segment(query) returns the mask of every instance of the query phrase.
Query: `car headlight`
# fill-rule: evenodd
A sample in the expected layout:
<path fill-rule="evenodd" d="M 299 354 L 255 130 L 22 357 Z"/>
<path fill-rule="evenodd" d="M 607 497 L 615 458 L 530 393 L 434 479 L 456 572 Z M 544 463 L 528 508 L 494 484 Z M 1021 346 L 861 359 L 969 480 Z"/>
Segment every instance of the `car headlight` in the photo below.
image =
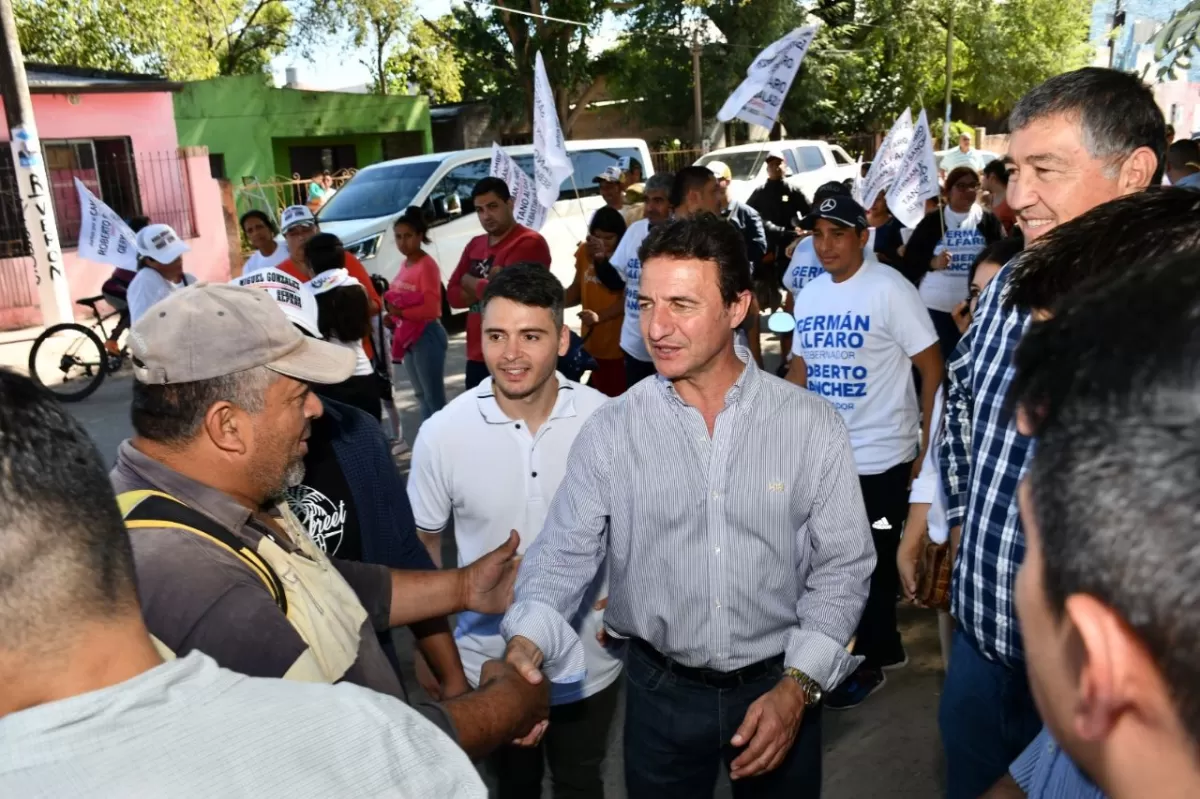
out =
<path fill-rule="evenodd" d="M 371 236 L 348 243 L 344 245 L 344 250 L 353 254 L 361 261 L 366 261 L 374 258 L 378 253 L 382 238 L 384 233 L 378 233 Z"/>

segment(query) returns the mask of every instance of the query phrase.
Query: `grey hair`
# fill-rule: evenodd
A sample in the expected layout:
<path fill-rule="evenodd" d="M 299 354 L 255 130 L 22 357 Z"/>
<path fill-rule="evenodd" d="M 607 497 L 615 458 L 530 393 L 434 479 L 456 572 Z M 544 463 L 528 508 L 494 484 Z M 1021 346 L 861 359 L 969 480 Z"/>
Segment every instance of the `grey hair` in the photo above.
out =
<path fill-rule="evenodd" d="M 264 408 L 266 391 L 279 375 L 264 366 L 260 366 L 207 380 L 169 385 L 149 385 L 135 381 L 131 415 L 134 429 L 139 436 L 148 440 L 174 444 L 190 442 L 199 433 L 208 410 L 217 402 L 229 402 L 251 414 L 261 413 Z"/>
<path fill-rule="evenodd" d="M 660 172 L 650 177 L 645 184 L 645 191 L 661 191 L 670 192 L 674 182 L 674 173 L 670 172 Z"/>
<path fill-rule="evenodd" d="M 1084 145 L 1093 157 L 1112 162 L 1125 158 L 1139 148 L 1150 148 L 1158 161 L 1152 185 L 1161 184 L 1166 144 L 1165 121 L 1150 88 L 1134 75 L 1106 68 L 1088 67 L 1050 78 L 1024 95 L 1009 115 L 1009 128 L 1013 133 L 1047 116 L 1062 115 L 1079 119 Z"/>

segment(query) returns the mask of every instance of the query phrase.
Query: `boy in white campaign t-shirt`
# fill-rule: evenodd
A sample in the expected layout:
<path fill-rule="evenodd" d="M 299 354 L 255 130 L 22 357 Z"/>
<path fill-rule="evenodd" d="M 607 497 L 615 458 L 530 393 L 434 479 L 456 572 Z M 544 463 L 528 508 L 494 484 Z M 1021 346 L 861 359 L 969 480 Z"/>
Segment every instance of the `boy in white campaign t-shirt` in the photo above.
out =
<path fill-rule="evenodd" d="M 556 371 L 557 358 L 568 350 L 568 330 L 563 324 L 563 289 L 557 278 L 539 265 L 514 265 L 500 272 L 489 284 L 482 299 L 482 352 L 491 377 L 455 399 L 423 424 L 414 445 L 408 493 L 419 535 L 440 567 L 441 533 L 453 521 L 460 565 L 470 564 L 517 530 L 521 537 L 520 552 L 524 553 L 540 533 L 551 502 L 564 475 L 568 454 L 583 424 L 608 398 L 594 389 L 569 381 Z M 580 606 L 574 622 L 585 647 L 587 672 L 579 682 L 552 685 L 547 753 L 556 796 L 562 784 L 585 787 L 599 795 L 603 789 L 601 770 L 618 693 L 617 679 L 623 666 L 597 639 L 604 615 L 595 605 L 607 597 L 606 569 L 602 567 Z M 455 637 L 468 681 L 475 685 L 484 661 L 504 657 L 506 644 L 500 633 L 501 615 L 459 613 Z M 500 782 L 500 796 L 539 796 L 542 783 L 543 749 L 509 746 L 494 755 L 490 767 Z"/>
<path fill-rule="evenodd" d="M 934 326 L 915 287 L 893 267 L 864 259 L 862 250 L 868 239 L 865 212 L 851 197 L 837 196 L 820 201 L 801 225 L 813 231 L 814 248 L 826 273 L 809 282 L 796 298 L 794 313 L 796 321 L 788 379 L 828 399 L 839 411 L 847 425 L 877 554 L 867 605 L 858 628 L 854 653 L 865 658 L 861 667 L 826 698 L 826 707 L 837 710 L 857 706 L 886 681 L 882 669 L 903 666 L 907 660 L 896 625 L 895 604 L 898 587 L 896 554 L 907 509 L 909 484 L 917 471 L 927 442 L 935 395 L 943 376 L 943 362 Z M 911 372 L 915 365 L 920 375 L 922 388 L 919 406 Z"/>

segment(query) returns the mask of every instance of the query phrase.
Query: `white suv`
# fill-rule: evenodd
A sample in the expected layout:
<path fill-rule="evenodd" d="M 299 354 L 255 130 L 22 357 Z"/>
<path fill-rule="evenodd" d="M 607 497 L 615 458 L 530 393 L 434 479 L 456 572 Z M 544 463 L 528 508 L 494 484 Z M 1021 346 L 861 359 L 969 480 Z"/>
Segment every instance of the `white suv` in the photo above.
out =
<path fill-rule="evenodd" d="M 444 285 L 452 274 L 469 240 L 483 232 L 472 209 L 470 195 L 475 184 L 490 173 L 491 148 L 401 158 L 361 168 L 322 208 L 317 215 L 322 231 L 336 234 L 363 263 L 368 272 L 392 279 L 399 269 L 401 257 L 395 245 L 392 228 L 396 219 L 411 205 L 422 206 L 431 220 L 429 253 L 439 263 Z M 565 144 L 575 168 L 574 176 L 562 182 L 559 199 L 549 212 L 542 231 L 552 253 L 552 271 L 567 286 L 574 280 L 576 246 L 586 238 L 588 222 L 594 210 L 604 204 L 592 179 L 624 157 L 639 161 L 645 178 L 655 174 L 647 145 L 640 139 L 569 141 Z M 531 176 L 533 171 L 533 146 L 527 145 L 502 148 Z"/>

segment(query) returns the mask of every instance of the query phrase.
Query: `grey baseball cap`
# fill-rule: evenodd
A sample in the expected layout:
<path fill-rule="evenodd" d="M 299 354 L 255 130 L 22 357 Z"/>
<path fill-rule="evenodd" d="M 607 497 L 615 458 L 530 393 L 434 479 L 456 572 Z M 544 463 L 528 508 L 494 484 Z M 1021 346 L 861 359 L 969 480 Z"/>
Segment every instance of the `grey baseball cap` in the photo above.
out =
<path fill-rule="evenodd" d="M 150 307 L 131 329 L 129 339 L 135 378 L 143 384 L 164 385 L 208 380 L 261 366 L 301 381 L 319 384 L 338 384 L 352 376 L 357 358 L 352 349 L 309 337 L 300 332 L 267 291 L 224 284 L 200 283 L 174 292 L 170 297 Z"/>

